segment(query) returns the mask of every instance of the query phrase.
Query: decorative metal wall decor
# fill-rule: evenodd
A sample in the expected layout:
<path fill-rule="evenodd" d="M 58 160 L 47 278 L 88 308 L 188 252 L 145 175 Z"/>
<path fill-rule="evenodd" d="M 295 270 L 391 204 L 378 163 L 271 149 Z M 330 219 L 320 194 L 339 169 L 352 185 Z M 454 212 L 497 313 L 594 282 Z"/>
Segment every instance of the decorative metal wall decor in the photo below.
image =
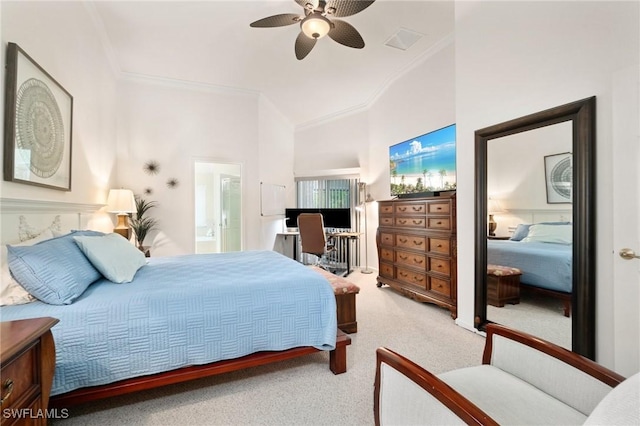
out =
<path fill-rule="evenodd" d="M 4 165 L 4 180 L 66 191 L 71 191 L 72 130 L 73 97 L 54 79 L 15 43 L 8 43 L 6 74 Z"/>

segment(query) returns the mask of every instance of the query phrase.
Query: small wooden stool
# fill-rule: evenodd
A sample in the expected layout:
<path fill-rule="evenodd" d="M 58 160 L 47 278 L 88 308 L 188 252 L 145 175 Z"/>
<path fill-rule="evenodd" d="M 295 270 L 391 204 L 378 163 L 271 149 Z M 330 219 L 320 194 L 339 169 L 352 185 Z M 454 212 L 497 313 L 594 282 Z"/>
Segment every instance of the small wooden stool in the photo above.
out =
<path fill-rule="evenodd" d="M 504 307 L 505 303 L 517 304 L 520 303 L 520 277 L 523 273 L 519 269 L 506 266 L 488 264 L 487 267 L 487 303 L 493 306 L 500 307 Z"/>
<path fill-rule="evenodd" d="M 337 321 L 339 329 L 346 333 L 357 333 L 356 308 L 356 296 L 359 292 L 360 288 L 346 279 L 316 266 L 309 266 L 326 278 L 332 286 L 336 298 L 337 312 Z"/>

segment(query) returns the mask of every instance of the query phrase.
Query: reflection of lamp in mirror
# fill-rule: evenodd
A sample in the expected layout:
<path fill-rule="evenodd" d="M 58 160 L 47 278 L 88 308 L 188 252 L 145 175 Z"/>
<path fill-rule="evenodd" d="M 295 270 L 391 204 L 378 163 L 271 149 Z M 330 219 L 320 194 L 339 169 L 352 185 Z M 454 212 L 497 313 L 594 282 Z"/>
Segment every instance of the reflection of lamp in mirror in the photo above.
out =
<path fill-rule="evenodd" d="M 497 227 L 497 221 L 496 223 L 493 216 L 504 211 L 497 200 L 489 198 L 487 207 L 489 216 L 489 222 L 488 220 L 489 228 L 489 236 L 495 236 L 495 231 Z"/>
<path fill-rule="evenodd" d="M 127 189 L 111 189 L 109 192 L 107 203 L 108 212 L 117 214 L 118 221 L 114 229 L 114 233 L 118 233 L 127 239 L 131 238 L 131 229 L 128 221 L 130 213 L 136 212 L 136 205 L 134 195 L 132 191 Z"/>

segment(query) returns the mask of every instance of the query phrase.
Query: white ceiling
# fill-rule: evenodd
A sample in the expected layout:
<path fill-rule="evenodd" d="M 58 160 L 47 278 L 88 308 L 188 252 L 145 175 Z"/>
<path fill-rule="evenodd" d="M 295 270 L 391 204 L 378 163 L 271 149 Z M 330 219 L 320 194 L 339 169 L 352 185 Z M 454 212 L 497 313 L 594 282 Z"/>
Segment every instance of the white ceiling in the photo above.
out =
<path fill-rule="evenodd" d="M 366 106 L 394 79 L 428 54 L 429 49 L 453 33 L 454 5 L 452 1 L 417 0 L 413 1 L 379 0 L 363 11 L 350 17 L 341 18 L 354 26 L 361 34 L 366 44 L 364 49 L 354 49 L 343 46 L 326 37 L 320 40 L 305 59 L 298 61 L 294 53 L 294 42 L 300 30 L 298 25 L 274 28 L 250 28 L 250 22 L 276 14 L 302 12 L 302 8 L 292 0 L 234 1 L 97 1 L 92 4 L 104 27 L 107 42 L 111 47 L 116 68 L 123 73 L 164 78 L 228 88 L 263 93 L 295 126 L 304 126 L 346 111 Z M 383 44 L 401 28 L 420 33 L 424 36 L 413 46 L 404 51 Z"/>

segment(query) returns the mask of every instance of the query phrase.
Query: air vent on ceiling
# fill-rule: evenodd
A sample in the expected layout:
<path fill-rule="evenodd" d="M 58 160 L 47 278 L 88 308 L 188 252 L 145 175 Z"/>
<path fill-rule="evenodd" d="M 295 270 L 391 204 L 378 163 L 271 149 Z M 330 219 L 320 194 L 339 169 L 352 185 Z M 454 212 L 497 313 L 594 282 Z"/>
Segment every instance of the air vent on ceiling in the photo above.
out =
<path fill-rule="evenodd" d="M 416 43 L 419 39 L 423 37 L 423 34 L 410 30 L 402 28 L 400 28 L 397 32 L 390 37 L 385 43 L 385 45 L 396 48 L 402 50 L 406 50 Z"/>

